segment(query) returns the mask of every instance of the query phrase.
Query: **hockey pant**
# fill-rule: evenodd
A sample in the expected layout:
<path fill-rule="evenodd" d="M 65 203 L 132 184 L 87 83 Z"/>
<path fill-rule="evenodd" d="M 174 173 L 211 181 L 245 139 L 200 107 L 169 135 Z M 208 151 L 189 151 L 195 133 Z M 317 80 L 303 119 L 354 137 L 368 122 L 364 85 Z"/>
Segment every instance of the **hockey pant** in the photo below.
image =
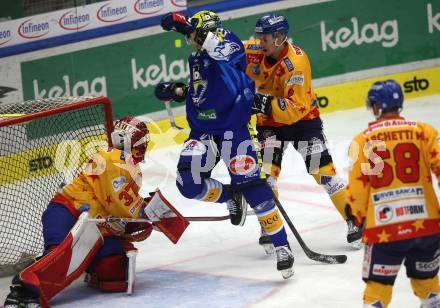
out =
<path fill-rule="evenodd" d="M 262 161 L 255 132 L 250 124 L 234 131 L 227 131 L 222 135 L 210 135 L 192 130 L 182 149 L 178 164 L 178 175 L 176 184 L 182 195 L 187 198 L 210 202 L 223 203 L 231 199 L 231 194 L 225 185 L 211 177 L 211 172 L 221 159 L 227 167 L 232 186 L 240 190 L 248 203 L 254 210 L 262 226 L 271 237 L 275 246 L 287 245 L 287 237 L 280 214 L 273 200 L 273 194 L 267 183 L 265 174 L 261 168 Z"/>
<path fill-rule="evenodd" d="M 306 167 L 308 173 L 312 175 L 316 182 L 324 188 L 330 197 L 334 205 L 342 217 L 347 220 L 345 209 L 345 184 L 340 176 L 338 176 L 330 154 L 327 148 L 326 139 L 323 130 L 322 122 L 320 118 L 316 118 L 312 120 L 305 120 L 289 125 L 279 127 L 263 126 L 258 126 L 257 128 L 263 161 L 263 170 L 270 176 L 269 181 L 273 189 L 275 194 L 278 194 L 276 183 L 281 171 L 282 160 L 285 150 L 290 142 L 304 160 Z"/>
<path fill-rule="evenodd" d="M 369 304 L 380 303 L 383 307 L 387 307 L 391 300 L 393 286 L 402 263 L 405 265 L 407 277 L 411 279 L 411 285 L 414 292 L 422 301 L 427 299 L 431 296 L 439 294 L 440 290 L 438 275 L 440 260 L 440 252 L 439 248 L 440 240 L 440 234 L 436 235 L 387 243 L 368 244 L 365 248 L 363 267 L 363 279 L 366 283 L 366 287 L 364 291 L 364 303 Z"/>

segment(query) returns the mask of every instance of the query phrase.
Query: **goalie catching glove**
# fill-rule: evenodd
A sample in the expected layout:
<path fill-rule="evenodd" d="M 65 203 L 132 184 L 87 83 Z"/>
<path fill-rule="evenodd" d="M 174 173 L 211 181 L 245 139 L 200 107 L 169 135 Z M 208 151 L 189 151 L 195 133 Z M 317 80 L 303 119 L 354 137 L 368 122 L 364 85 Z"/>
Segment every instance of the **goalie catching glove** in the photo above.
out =
<path fill-rule="evenodd" d="M 147 222 L 130 222 L 126 224 L 125 228 L 125 232 L 121 237 L 122 240 L 124 240 L 132 242 L 138 242 L 143 241 L 149 237 L 151 235 L 153 228 L 152 224 L 151 224 Z"/>
<path fill-rule="evenodd" d="M 155 88 L 155 97 L 162 101 L 169 101 L 173 100 L 179 102 L 183 102 L 186 98 L 186 96 L 188 88 L 184 83 L 178 82 L 162 82 L 164 83 L 159 83 Z M 179 90 L 177 89 L 181 89 L 181 93 L 178 94 L 176 90 Z"/>

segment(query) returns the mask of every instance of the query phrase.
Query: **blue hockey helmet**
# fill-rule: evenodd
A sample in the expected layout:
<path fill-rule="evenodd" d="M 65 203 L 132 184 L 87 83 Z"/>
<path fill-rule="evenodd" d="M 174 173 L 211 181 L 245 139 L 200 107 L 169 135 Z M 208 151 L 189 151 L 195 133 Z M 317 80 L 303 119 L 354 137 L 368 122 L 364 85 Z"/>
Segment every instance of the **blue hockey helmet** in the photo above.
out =
<path fill-rule="evenodd" d="M 287 20 L 285 16 L 275 13 L 265 15 L 259 18 L 256 23 L 255 30 L 255 34 L 269 34 L 282 33 L 287 35 L 289 29 L 289 25 Z"/>
<path fill-rule="evenodd" d="M 367 107 L 371 109 L 374 104 L 380 109 L 382 113 L 395 110 L 400 111 L 403 105 L 403 94 L 401 86 L 394 80 L 387 80 L 385 81 L 378 81 L 373 84 L 370 89 L 368 93 L 367 100 Z"/>

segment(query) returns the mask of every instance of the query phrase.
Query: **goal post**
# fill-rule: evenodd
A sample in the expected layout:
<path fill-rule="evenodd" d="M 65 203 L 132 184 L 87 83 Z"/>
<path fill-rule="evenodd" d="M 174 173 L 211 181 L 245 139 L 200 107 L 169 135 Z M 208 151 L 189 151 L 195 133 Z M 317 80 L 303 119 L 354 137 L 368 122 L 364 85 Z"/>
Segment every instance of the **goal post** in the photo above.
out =
<path fill-rule="evenodd" d="M 110 135 L 113 127 L 111 103 L 107 97 L 61 97 L 22 102 L 13 104 L 0 104 L 0 276 L 15 274 L 34 260 L 43 250 L 41 215 L 60 186 L 74 178 L 82 169 L 99 147 L 112 145 Z"/>

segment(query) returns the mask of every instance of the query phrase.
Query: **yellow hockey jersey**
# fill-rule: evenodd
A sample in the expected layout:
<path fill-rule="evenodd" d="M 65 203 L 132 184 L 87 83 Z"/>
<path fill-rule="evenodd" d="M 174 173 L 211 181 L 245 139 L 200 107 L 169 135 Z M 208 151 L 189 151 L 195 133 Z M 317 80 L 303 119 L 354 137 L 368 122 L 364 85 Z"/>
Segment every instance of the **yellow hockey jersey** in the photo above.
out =
<path fill-rule="evenodd" d="M 247 64 L 246 72 L 249 77 L 254 80 L 256 84 L 257 92 L 273 96 L 272 107 L 272 116 L 257 115 L 257 125 L 281 126 L 293 124 L 301 120 L 310 120 L 319 116 L 317 101 L 314 91 L 311 84 L 311 69 L 309 60 L 305 52 L 300 48 L 290 43 L 286 43 L 286 47 L 281 53 L 276 63 L 272 65 L 268 62 L 259 44 L 258 40 L 250 40 L 244 43 L 245 48 Z"/>
<path fill-rule="evenodd" d="M 116 149 L 99 150 L 87 165 L 84 171 L 79 174 L 72 182 L 64 187 L 61 192 L 57 193 L 53 199 L 53 201 L 64 205 L 74 215 L 79 216 L 81 210 L 88 208 L 88 211 L 91 217 L 99 218 L 114 217 L 136 218 L 140 216 L 139 212 L 144 202 L 143 198 L 139 196 L 139 187 L 138 183 L 141 183 L 141 171 L 138 165 L 132 163 L 131 157 L 126 157 L 123 151 Z M 104 235 L 119 235 L 123 233 L 125 225 L 122 223 L 107 223 L 102 230 Z"/>
<path fill-rule="evenodd" d="M 440 232 L 440 210 L 438 200 L 434 191 L 431 175 L 431 169 L 439 180 L 440 176 L 440 141 L 437 131 L 429 124 L 406 120 L 400 117 L 391 117 L 370 123 L 365 131 L 355 137 L 350 147 L 349 153 L 352 164 L 349 174 L 349 184 L 347 188 L 347 200 L 351 207 L 354 215 L 360 221 L 365 218 L 365 230 L 363 234 L 363 243 L 381 243 L 401 240 L 435 234 Z"/>

